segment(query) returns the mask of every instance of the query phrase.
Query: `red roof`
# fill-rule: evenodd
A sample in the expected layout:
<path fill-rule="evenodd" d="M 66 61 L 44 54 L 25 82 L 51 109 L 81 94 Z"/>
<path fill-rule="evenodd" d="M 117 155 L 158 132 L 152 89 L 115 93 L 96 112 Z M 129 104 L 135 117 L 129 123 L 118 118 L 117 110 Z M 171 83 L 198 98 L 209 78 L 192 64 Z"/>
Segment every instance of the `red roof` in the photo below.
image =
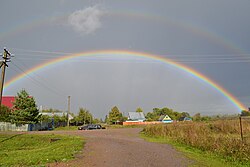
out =
<path fill-rule="evenodd" d="M 14 107 L 13 106 L 13 102 L 15 101 L 15 96 L 3 96 L 2 99 L 2 105 L 4 105 L 10 108 Z"/>

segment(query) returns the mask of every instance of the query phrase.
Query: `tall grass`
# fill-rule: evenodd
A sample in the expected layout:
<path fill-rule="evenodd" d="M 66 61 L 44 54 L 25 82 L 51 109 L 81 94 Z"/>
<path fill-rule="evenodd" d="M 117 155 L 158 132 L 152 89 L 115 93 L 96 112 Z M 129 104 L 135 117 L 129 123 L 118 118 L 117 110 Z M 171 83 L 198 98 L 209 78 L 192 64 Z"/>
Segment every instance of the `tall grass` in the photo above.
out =
<path fill-rule="evenodd" d="M 204 151 L 208 151 L 222 156 L 226 159 L 232 161 L 236 161 L 244 163 L 249 163 L 250 159 L 250 120 L 243 120 L 243 127 L 244 129 L 243 134 L 246 136 L 243 143 L 241 139 L 240 134 L 239 120 L 220 120 L 216 121 L 207 123 L 203 122 L 179 122 L 171 124 L 167 124 L 153 125 L 145 127 L 143 131 L 147 135 L 155 137 L 162 137 L 170 139 L 172 141 L 194 147 Z"/>

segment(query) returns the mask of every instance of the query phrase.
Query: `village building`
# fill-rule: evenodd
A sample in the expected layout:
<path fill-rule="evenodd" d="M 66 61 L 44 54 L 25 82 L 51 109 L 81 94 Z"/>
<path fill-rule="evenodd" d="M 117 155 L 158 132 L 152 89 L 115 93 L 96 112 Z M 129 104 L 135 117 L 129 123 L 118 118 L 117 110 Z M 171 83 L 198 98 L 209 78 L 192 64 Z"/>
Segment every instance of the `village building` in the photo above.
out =
<path fill-rule="evenodd" d="M 136 122 L 144 122 L 146 120 L 145 116 L 143 112 L 129 112 L 128 115 L 128 121 L 127 122 L 131 121 Z"/>
<path fill-rule="evenodd" d="M 174 121 L 167 115 L 164 115 L 160 116 L 161 117 L 157 120 L 164 123 L 171 123 Z"/>
<path fill-rule="evenodd" d="M 15 96 L 3 96 L 2 99 L 2 105 L 3 105 L 11 109 L 13 108 L 13 103 L 15 100 Z"/>
<path fill-rule="evenodd" d="M 192 118 L 188 117 L 181 117 L 181 119 L 180 117 L 178 121 L 192 121 Z"/>

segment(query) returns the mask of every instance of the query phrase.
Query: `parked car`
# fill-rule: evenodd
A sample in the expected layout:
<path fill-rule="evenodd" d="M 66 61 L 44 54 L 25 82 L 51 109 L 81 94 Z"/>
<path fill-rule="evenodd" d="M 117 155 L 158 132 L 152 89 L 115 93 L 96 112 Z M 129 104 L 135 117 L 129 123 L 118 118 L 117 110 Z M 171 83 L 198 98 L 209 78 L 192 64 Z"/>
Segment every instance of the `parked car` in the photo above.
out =
<path fill-rule="evenodd" d="M 87 125 L 78 127 L 78 130 L 88 130 L 101 129 L 105 129 L 105 127 L 103 127 L 99 124 L 91 124 Z"/>

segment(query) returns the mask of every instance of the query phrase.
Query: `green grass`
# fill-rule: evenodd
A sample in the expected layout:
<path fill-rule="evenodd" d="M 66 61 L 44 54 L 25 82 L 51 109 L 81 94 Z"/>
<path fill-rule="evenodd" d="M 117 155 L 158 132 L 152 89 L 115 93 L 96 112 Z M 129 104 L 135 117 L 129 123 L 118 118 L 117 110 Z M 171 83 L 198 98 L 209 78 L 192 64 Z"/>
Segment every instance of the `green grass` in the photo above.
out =
<path fill-rule="evenodd" d="M 38 134 L 0 134 L 0 166 L 28 166 L 37 165 L 42 166 L 48 163 L 55 162 L 63 161 L 67 161 L 74 158 L 74 155 L 81 150 L 82 150 L 84 142 L 82 138 L 74 136 L 65 136 L 49 134 L 50 135 Z M 59 139 L 59 140 L 51 142 L 51 139 Z"/>
<path fill-rule="evenodd" d="M 206 167 L 216 167 L 220 166 L 227 167 L 233 167 L 231 166 L 238 167 L 245 167 L 250 166 L 250 164 L 241 164 L 237 162 L 228 161 L 222 157 L 217 155 L 210 152 L 201 151 L 201 150 L 182 144 L 174 142 L 166 138 L 160 137 L 155 137 L 149 136 L 145 134 L 142 132 L 139 136 L 149 142 L 154 142 L 159 143 L 168 144 L 172 145 L 175 149 L 181 152 L 187 157 L 192 160 L 194 160 L 195 161 L 188 166 L 197 167 L 201 167 L 199 166 Z"/>

